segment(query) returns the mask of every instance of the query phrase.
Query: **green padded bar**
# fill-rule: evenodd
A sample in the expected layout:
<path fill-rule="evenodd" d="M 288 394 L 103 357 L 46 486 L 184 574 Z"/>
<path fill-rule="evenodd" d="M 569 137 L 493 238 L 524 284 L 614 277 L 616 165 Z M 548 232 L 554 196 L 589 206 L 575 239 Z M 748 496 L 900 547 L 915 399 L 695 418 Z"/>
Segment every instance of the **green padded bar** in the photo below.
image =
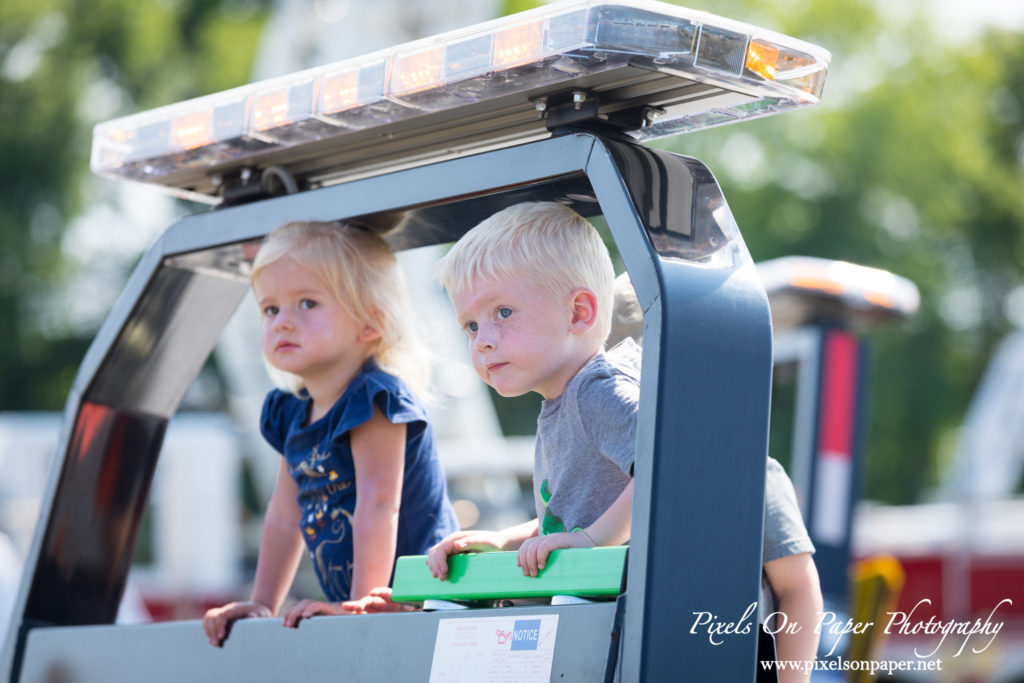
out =
<path fill-rule="evenodd" d="M 444 581 L 434 578 L 427 567 L 425 556 L 405 556 L 397 559 L 391 599 L 402 602 L 415 602 L 431 599 L 458 601 L 515 598 L 539 598 L 561 595 L 585 597 L 616 596 L 620 594 L 620 586 L 627 546 L 560 549 L 551 552 L 547 565 L 536 577 L 525 576 L 516 564 L 516 552 L 491 552 L 460 554 L 449 556 L 449 578 Z"/>

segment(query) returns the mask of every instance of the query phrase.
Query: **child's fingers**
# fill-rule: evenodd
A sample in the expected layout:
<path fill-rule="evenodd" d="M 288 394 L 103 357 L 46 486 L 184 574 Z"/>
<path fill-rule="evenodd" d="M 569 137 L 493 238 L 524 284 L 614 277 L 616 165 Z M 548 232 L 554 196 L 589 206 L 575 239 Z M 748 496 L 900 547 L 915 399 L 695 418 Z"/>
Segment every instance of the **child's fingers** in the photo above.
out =
<path fill-rule="evenodd" d="M 517 558 L 517 562 L 522 569 L 524 576 L 529 576 L 534 577 L 537 575 L 536 556 L 536 547 L 538 544 L 532 539 L 528 539 L 520 548 Z"/>
<path fill-rule="evenodd" d="M 442 580 L 446 580 L 448 571 L 447 560 L 447 552 L 439 545 L 432 549 L 427 559 L 427 564 L 433 577 Z"/>
<path fill-rule="evenodd" d="M 535 562 L 538 572 L 546 567 L 546 561 L 550 551 L 547 548 L 544 544 L 539 544 L 540 546 L 537 551 L 535 558 Z"/>
<path fill-rule="evenodd" d="M 359 599 L 345 601 L 341 603 L 341 609 L 346 612 L 353 613 L 365 613 L 365 606 L 370 597 L 364 597 Z"/>
<path fill-rule="evenodd" d="M 302 618 L 303 613 L 310 601 L 308 600 L 303 600 L 298 603 L 286 611 L 283 616 L 283 625 L 292 628 L 296 628 L 300 619 Z"/>
<path fill-rule="evenodd" d="M 203 619 L 203 628 L 210 644 L 216 647 L 220 647 L 226 639 L 229 625 L 234 619 L 229 606 L 208 610 Z"/>
<path fill-rule="evenodd" d="M 203 621 L 204 631 L 211 645 L 218 646 L 222 638 L 221 634 L 222 628 L 219 624 L 217 618 L 207 613 L 207 614 Z"/>

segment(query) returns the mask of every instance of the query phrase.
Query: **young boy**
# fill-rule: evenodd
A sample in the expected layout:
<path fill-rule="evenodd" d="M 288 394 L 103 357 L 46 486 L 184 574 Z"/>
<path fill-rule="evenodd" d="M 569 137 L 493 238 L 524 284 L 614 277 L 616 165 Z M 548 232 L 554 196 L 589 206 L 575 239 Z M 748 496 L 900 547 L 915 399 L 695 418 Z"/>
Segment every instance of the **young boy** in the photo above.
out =
<path fill-rule="evenodd" d="M 518 563 L 525 575 L 537 576 L 552 549 L 617 545 L 629 540 L 633 486 L 632 478 L 640 377 L 640 349 L 630 340 L 606 353 L 602 350 L 611 325 L 614 273 L 608 252 L 595 228 L 572 210 L 555 202 L 517 204 L 497 213 L 470 230 L 438 264 L 435 274 L 452 299 L 459 322 L 468 335 L 473 366 L 481 377 L 502 396 L 517 396 L 533 391 L 543 395 L 534 464 L 534 496 L 538 519 L 500 531 L 461 531 L 450 535 L 431 549 L 427 562 L 434 577 L 446 579 L 448 554 L 484 550 L 518 550 Z"/>
<path fill-rule="evenodd" d="M 469 231 L 437 265 L 436 277 L 448 291 L 459 320 L 469 336 L 472 360 L 479 375 L 502 395 L 515 396 L 534 390 L 543 396 L 534 466 L 534 490 L 538 519 L 501 531 L 460 531 L 449 536 L 430 550 L 427 562 L 434 577 L 446 579 L 448 554 L 471 551 L 519 549 L 518 561 L 524 573 L 535 577 L 552 549 L 621 544 L 629 540 L 640 360 L 639 347 L 628 337 L 606 354 L 602 350 L 612 324 L 613 305 L 629 307 L 636 298 L 627 280 L 616 285 L 608 253 L 593 227 L 569 208 L 553 203 L 527 203 L 504 209 Z M 791 484 L 776 460 L 768 460 L 766 491 L 763 588 L 766 615 L 776 609 L 801 626 L 798 633 L 778 633 L 778 659 L 814 660 L 818 638 L 813 629 L 822 605 L 812 546 L 800 518 Z M 641 323 L 630 332 L 642 331 L 642 314 L 635 305 L 623 318 Z M 791 671 L 789 680 L 807 679 L 801 671 Z"/>

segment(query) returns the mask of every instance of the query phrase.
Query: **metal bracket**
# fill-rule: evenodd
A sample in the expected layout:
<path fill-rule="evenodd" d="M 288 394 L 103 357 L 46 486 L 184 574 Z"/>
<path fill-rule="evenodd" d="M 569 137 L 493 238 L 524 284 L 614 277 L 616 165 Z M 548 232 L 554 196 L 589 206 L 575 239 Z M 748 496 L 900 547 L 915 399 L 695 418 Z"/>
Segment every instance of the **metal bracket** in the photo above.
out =
<path fill-rule="evenodd" d="M 555 136 L 570 133 L 587 132 L 621 140 L 626 139 L 626 131 L 642 129 L 648 125 L 664 111 L 647 105 L 606 113 L 601 112 L 602 103 L 600 94 L 582 90 L 573 90 L 544 97 L 535 101 L 535 106 L 539 114 L 545 118 L 546 128 Z"/>

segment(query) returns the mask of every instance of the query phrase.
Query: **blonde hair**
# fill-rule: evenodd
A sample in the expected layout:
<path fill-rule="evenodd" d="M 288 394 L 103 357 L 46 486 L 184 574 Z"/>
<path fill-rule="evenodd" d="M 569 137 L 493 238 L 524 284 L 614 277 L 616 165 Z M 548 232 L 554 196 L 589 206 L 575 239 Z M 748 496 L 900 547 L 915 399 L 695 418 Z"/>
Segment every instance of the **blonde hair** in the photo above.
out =
<path fill-rule="evenodd" d="M 610 330 L 614 290 L 614 271 L 608 251 L 596 229 L 574 210 L 556 202 L 527 202 L 514 205 L 492 215 L 467 232 L 437 264 L 434 273 L 435 277 L 448 292 L 456 295 L 471 288 L 475 280 L 493 281 L 496 277 L 525 277 L 542 286 L 560 301 L 577 288 L 585 287 L 593 291 L 597 300 L 596 334 L 603 340 Z"/>
<path fill-rule="evenodd" d="M 368 324 L 381 334 L 371 343 L 370 354 L 382 369 L 403 379 L 416 392 L 425 394 L 429 383 L 429 355 L 416 334 L 404 277 L 392 250 L 378 234 L 343 222 L 296 221 L 280 226 L 268 235 L 254 259 L 250 280 L 253 284 L 263 269 L 282 258 L 290 258 L 322 279 L 348 314 L 360 324 Z M 271 374 L 286 375 L 283 387 L 298 395 L 303 389 L 302 378 L 280 371 Z"/>

